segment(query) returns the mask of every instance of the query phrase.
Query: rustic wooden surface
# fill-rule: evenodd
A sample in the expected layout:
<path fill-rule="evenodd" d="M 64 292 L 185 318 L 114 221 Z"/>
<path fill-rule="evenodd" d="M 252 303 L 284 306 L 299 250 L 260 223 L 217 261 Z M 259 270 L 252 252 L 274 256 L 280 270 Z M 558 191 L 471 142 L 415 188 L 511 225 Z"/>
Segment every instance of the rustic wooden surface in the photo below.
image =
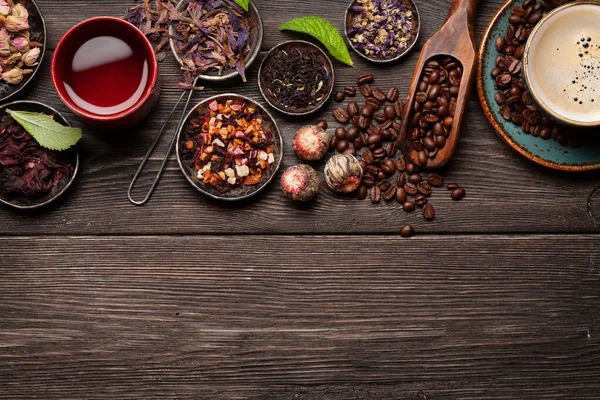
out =
<path fill-rule="evenodd" d="M 419 215 L 407 215 L 395 205 L 373 205 L 323 192 L 311 207 L 292 205 L 282 196 L 276 183 L 254 201 L 226 206 L 201 197 L 183 178 L 173 158 L 150 204 L 140 209 L 127 203 L 126 188 L 161 121 L 179 93 L 175 87 L 180 75 L 171 58 L 161 65 L 164 93 L 156 110 L 147 123 L 112 138 L 84 137 L 82 174 L 65 198 L 47 209 L 31 213 L 0 210 L 0 398 L 263 399 L 598 399 L 600 388 L 600 194 L 591 203 L 598 220 L 589 215 L 588 197 L 600 183 L 600 174 L 571 175 L 543 169 L 518 156 L 493 133 L 473 93 L 456 156 L 443 172 L 449 181 L 459 181 L 470 193 L 465 201 L 454 203 L 442 192 L 436 196 L 437 220 L 426 224 Z M 37 0 L 48 24 L 49 48 L 38 80 L 24 97 L 54 105 L 76 125 L 81 123 L 58 100 L 49 77 L 50 58 L 60 37 L 75 23 L 96 15 L 122 15 L 130 0 L 76 1 Z M 276 30 L 287 19 L 312 13 L 328 18 L 341 30 L 346 0 L 256 1 L 267 26 L 263 52 L 294 35 Z M 405 96 L 419 51 L 394 66 L 376 67 L 354 56 L 356 69 L 336 64 L 339 88 L 352 83 L 357 73 L 375 71 L 379 87 L 398 86 Z M 421 44 L 441 25 L 450 6 L 447 0 L 417 0 L 423 21 Z M 259 99 L 256 65 L 249 70 L 249 84 L 230 83 L 195 95 L 196 100 L 219 92 L 234 91 Z M 277 117 L 287 143 L 284 167 L 297 163 L 288 144 L 300 124 L 330 116 L 331 107 L 310 120 Z M 482 0 L 476 30 L 478 39 L 502 0 Z M 420 235 L 410 241 L 398 238 L 398 230 L 406 221 L 414 224 Z M 155 169 L 168 141 L 165 137 L 151 164 Z"/>

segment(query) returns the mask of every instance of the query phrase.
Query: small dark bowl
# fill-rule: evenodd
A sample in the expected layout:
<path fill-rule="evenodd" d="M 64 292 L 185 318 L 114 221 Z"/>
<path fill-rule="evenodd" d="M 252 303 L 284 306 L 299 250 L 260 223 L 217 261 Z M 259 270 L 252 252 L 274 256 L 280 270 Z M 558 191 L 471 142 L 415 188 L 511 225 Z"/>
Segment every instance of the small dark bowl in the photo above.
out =
<path fill-rule="evenodd" d="M 253 100 L 244 96 L 233 94 L 223 94 L 208 98 L 197 104 L 187 115 L 177 135 L 177 159 L 181 170 L 190 184 L 200 192 L 214 199 L 226 201 L 237 201 L 249 198 L 255 195 L 264 189 L 272 180 L 277 173 L 281 164 L 283 152 L 283 141 L 278 127 L 274 119 L 265 108 Z M 214 100 L 220 102 L 224 102 L 228 100 L 241 100 L 250 105 L 255 106 L 263 120 L 263 126 L 268 129 L 273 135 L 274 156 L 275 160 L 269 175 L 263 175 L 262 180 L 259 185 L 248 186 L 244 186 L 234 189 L 227 193 L 222 193 L 212 186 L 204 183 L 196 175 L 197 172 L 192 162 L 191 155 L 181 151 L 182 147 L 190 138 L 187 133 L 187 128 L 193 118 L 200 113 L 206 113 L 209 105 Z"/>
<path fill-rule="evenodd" d="M 274 108 L 281 113 L 292 116 L 300 116 L 312 114 L 323 107 L 330 98 L 334 88 L 335 82 L 335 73 L 332 61 L 326 53 L 318 46 L 310 42 L 299 40 L 291 40 L 279 44 L 272 48 L 263 60 L 260 67 L 258 80 L 260 91 L 266 101 Z M 283 49 L 289 52 L 293 49 L 299 49 L 305 49 L 309 48 L 317 51 L 324 66 L 329 69 L 331 77 L 329 81 L 329 85 L 325 90 L 326 95 L 322 98 L 320 102 L 314 106 L 309 108 L 296 110 L 292 111 L 284 107 L 272 96 L 266 91 L 263 73 L 263 69 L 271 59 L 272 54 L 276 51 Z"/>
<path fill-rule="evenodd" d="M 260 52 L 263 43 L 264 31 L 263 22 L 258 10 L 252 2 L 249 2 L 248 16 L 250 28 L 249 37 L 249 49 L 245 56 L 245 69 L 248 70 L 255 60 Z M 221 82 L 235 78 L 241 75 L 236 69 L 227 69 L 220 73 L 213 69 L 205 73 L 197 76 L 197 78 L 206 81 Z M 171 38 L 169 41 L 170 47 L 173 54 L 180 65 L 184 65 L 178 54 L 175 48 L 175 42 L 174 38 L 176 34 L 175 28 L 172 24 L 169 28 L 169 34 Z M 181 10 L 187 6 L 190 0 L 183 0 L 178 3 L 176 9 Z"/>
<path fill-rule="evenodd" d="M 46 28 L 44 19 L 39 9 L 33 0 L 19 0 L 19 3 L 25 6 L 25 7 L 29 13 L 30 35 L 30 41 L 35 41 L 43 44 L 38 61 L 37 60 L 38 65 L 31 67 L 34 71 L 30 74 L 24 76 L 23 80 L 19 84 L 15 85 L 9 84 L 3 81 L 0 81 L 0 102 L 6 101 L 20 92 L 36 77 L 40 66 L 43 62 L 46 50 Z"/>
<path fill-rule="evenodd" d="M 345 35 L 351 47 L 358 55 L 367 60 L 376 63 L 384 64 L 385 63 L 390 63 L 398 60 L 410 52 L 418 41 L 421 25 L 420 15 L 417 7 L 414 1 L 410 0 L 401 0 L 402 3 L 408 3 L 414 14 L 417 24 L 414 40 L 404 51 L 392 57 L 386 58 L 378 58 L 370 57 L 355 47 L 354 43 L 350 39 L 348 32 L 352 25 L 353 18 L 359 13 L 350 9 L 354 6 L 358 5 L 357 1 L 353 0 L 347 8 L 345 15 Z"/>
<path fill-rule="evenodd" d="M 67 179 L 63 178 L 49 193 L 36 197 L 29 197 L 24 195 L 14 196 L 10 198 L 4 198 L 0 196 L 0 203 L 10 206 L 17 209 L 36 209 L 47 205 L 56 200 L 67 191 L 74 181 L 78 173 L 79 167 L 79 149 L 77 145 L 64 152 L 67 159 L 69 159 L 74 167 L 73 172 Z M 42 103 L 31 101 L 16 101 L 0 106 L 0 117 L 3 117 L 8 109 L 15 111 L 26 111 L 50 114 L 54 115 L 56 121 L 66 126 L 70 126 L 69 122 L 55 109 Z"/>

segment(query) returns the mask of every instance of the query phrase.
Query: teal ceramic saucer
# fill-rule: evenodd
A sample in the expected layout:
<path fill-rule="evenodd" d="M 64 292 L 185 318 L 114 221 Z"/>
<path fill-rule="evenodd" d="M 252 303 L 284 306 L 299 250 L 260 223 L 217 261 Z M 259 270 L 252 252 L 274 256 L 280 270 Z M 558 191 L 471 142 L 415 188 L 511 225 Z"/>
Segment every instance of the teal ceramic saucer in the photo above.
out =
<path fill-rule="evenodd" d="M 561 145 L 553 139 L 546 140 L 524 133 L 519 126 L 505 120 L 500 115 L 499 108 L 496 104 L 494 98 L 495 91 L 494 86 L 495 82 L 490 73 L 495 66 L 495 61 L 498 54 L 495 48 L 495 38 L 504 35 L 508 27 L 508 18 L 511 8 L 522 4 L 523 0 L 508 0 L 499 10 L 489 24 L 482 40 L 479 55 L 479 61 L 477 81 L 479 95 L 485 115 L 502 139 L 508 143 L 512 148 L 527 158 L 537 163 L 557 170 L 577 172 L 600 170 L 600 137 L 595 141 L 578 148 L 572 148 Z"/>

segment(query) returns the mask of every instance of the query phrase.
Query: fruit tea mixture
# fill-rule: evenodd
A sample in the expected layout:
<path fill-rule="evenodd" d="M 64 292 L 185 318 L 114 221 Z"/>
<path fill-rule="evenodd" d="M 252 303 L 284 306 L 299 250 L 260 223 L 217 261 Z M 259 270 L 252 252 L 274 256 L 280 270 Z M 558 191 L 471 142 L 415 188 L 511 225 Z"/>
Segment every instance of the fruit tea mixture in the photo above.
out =
<path fill-rule="evenodd" d="M 245 103 L 238 103 L 228 99 L 225 103 L 220 103 L 215 100 L 210 103 L 208 112 L 194 117 L 188 126 L 186 134 L 190 139 L 182 144 L 184 153 L 191 153 L 191 165 L 196 171 L 196 178 L 202 182 L 212 186 L 222 193 L 226 193 L 237 187 L 257 185 L 267 178 L 272 172 L 271 166 L 275 162 L 274 151 L 274 141 L 272 133 L 263 124 L 263 120 L 256 108 Z"/>
<path fill-rule="evenodd" d="M 5 199 L 21 196 L 36 197 L 47 194 L 55 187 L 68 181 L 74 170 L 74 166 L 65 153 L 51 150 L 41 147 L 31 135 L 9 115 L 4 115 L 0 124 L 0 196 Z"/>
<path fill-rule="evenodd" d="M 190 89 L 196 76 L 214 71 L 221 75 L 225 70 L 236 69 L 244 81 L 246 83 L 245 68 L 245 56 L 250 49 L 249 38 L 251 28 L 248 19 L 248 13 L 231 0 L 190 1 L 181 12 L 176 9 L 177 0 L 158 1 L 138 0 L 139 4 L 129 9 L 123 18 L 137 27 L 156 44 L 155 51 L 161 55 L 158 59 L 164 59 L 168 46 L 169 36 L 168 32 L 170 25 L 175 28 L 175 48 L 182 61 L 185 81 L 179 87 Z"/>
<path fill-rule="evenodd" d="M 360 92 L 366 99 L 362 105 L 353 100 L 348 103 L 346 108 L 338 107 L 333 110 L 333 116 L 342 125 L 336 129 L 330 147 L 332 151 L 358 157 L 363 174 L 361 183 L 355 195 L 360 201 L 369 198 L 373 204 L 398 202 L 407 213 L 412 213 L 419 207 L 424 218 L 428 221 L 435 219 L 435 207 L 429 202 L 434 189 L 444 186 L 444 180 L 440 174 L 426 172 L 416 165 L 406 162 L 399 151 L 399 136 L 402 126 L 405 104 L 399 97 L 398 88 L 391 88 L 386 92 L 370 85 L 374 80 L 373 74 L 364 74 L 357 77 L 357 83 L 360 87 Z M 457 184 L 451 183 L 446 185 L 452 199 L 458 201 L 466 197 L 466 191 Z M 414 232 L 411 226 L 401 231 L 410 237 Z M 344 92 L 351 93 L 346 88 Z"/>
<path fill-rule="evenodd" d="M 496 37 L 495 47 L 499 54 L 496 59 L 496 65 L 490 74 L 495 80 L 496 91 L 494 98 L 499 107 L 500 115 L 507 121 L 521 127 L 523 132 L 547 140 L 552 138 L 564 146 L 577 147 L 582 144 L 583 135 L 579 135 L 577 131 L 571 130 L 560 125 L 552 118 L 542 113 L 538 105 L 534 102 L 533 97 L 527 89 L 523 76 L 522 60 L 526 43 L 535 25 L 549 12 L 561 5 L 568 3 L 570 1 L 558 0 L 525 0 L 522 5 L 512 7 L 508 18 L 509 22 L 505 35 Z"/>

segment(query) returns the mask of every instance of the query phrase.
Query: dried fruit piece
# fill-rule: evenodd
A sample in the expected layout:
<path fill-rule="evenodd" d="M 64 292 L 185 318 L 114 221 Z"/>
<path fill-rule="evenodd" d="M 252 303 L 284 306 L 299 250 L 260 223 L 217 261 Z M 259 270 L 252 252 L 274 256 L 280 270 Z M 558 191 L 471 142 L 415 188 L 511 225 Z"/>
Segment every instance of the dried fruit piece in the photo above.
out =
<path fill-rule="evenodd" d="M 281 181 L 281 187 L 286 196 L 295 201 L 299 201 L 306 202 L 311 200 L 318 194 L 319 188 L 319 180 L 318 173 L 311 167 L 307 165 L 297 165 L 286 170 L 283 175 Z"/>
<path fill-rule="evenodd" d="M 295 136 L 293 142 L 293 147 L 294 151 L 299 158 L 306 161 L 314 161 L 321 160 L 326 154 L 329 148 L 331 140 L 330 136 L 321 128 L 315 125 L 311 125 L 309 126 L 305 126 L 298 131 Z"/>

